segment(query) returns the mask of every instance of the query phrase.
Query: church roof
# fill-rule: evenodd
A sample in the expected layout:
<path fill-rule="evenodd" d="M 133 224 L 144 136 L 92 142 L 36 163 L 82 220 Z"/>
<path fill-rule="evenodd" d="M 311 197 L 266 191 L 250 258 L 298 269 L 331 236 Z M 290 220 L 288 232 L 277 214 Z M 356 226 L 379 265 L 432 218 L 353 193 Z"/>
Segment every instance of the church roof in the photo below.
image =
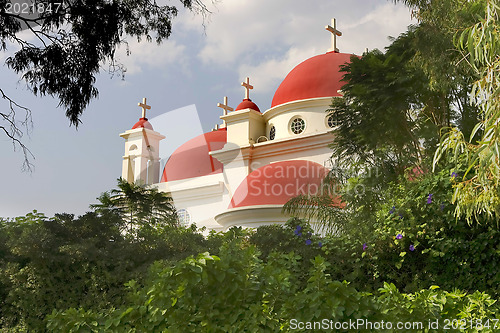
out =
<path fill-rule="evenodd" d="M 209 152 L 223 148 L 227 141 L 227 130 L 224 128 L 219 130 L 206 133 L 198 136 L 188 141 L 175 150 L 168 160 L 163 171 L 161 182 L 180 180 L 209 175 L 212 174 L 221 173 L 223 169 L 223 164 L 208 154 Z"/>
<path fill-rule="evenodd" d="M 321 184 L 328 172 L 325 167 L 315 162 L 303 160 L 290 160 L 269 164 L 252 171 L 243 181 L 238 187 L 233 195 L 228 209 L 241 207 L 265 205 L 283 205 L 292 198 L 302 194 L 319 194 L 322 189 Z"/>
<path fill-rule="evenodd" d="M 341 81 L 344 74 L 339 71 L 341 65 L 350 62 L 351 54 L 332 52 L 315 56 L 304 61 L 295 67 L 285 78 L 276 91 L 273 98 L 271 107 L 294 101 L 313 98 L 340 96 L 338 92 L 346 82 Z"/>
<path fill-rule="evenodd" d="M 244 99 L 237 107 L 235 110 L 236 111 L 246 109 L 251 109 L 260 112 L 260 110 L 256 104 L 250 99 Z"/>
<path fill-rule="evenodd" d="M 141 128 L 146 128 L 152 130 L 153 130 L 153 128 L 151 124 L 148 120 L 147 118 L 140 118 L 138 122 L 133 125 L 132 129 Z"/>

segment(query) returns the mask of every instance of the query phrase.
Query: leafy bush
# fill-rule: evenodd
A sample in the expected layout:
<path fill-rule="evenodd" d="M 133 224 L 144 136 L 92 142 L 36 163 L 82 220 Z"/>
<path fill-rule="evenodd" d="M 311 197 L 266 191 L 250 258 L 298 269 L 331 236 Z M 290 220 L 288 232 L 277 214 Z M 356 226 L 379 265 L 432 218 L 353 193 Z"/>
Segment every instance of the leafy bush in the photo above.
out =
<path fill-rule="evenodd" d="M 155 261 L 160 259 L 174 261 L 182 259 L 191 254 L 205 251 L 211 248 L 202 235 L 195 233 L 193 229 L 179 228 L 166 225 L 162 227 L 143 225 L 132 237 L 121 231 L 123 221 L 115 214 L 98 215 L 94 213 L 88 213 L 77 218 L 69 214 L 59 214 L 52 218 L 48 218 L 41 213 L 33 212 L 24 217 L 17 218 L 12 221 L 0 221 L 0 307 L 0 328 L 11 329 L 25 327 L 31 331 L 43 332 L 45 328 L 44 318 L 55 309 L 63 310 L 72 307 L 82 307 L 98 311 L 111 307 L 118 306 L 124 302 L 125 290 L 124 283 L 135 278 L 140 284 L 150 265 Z"/>
<path fill-rule="evenodd" d="M 477 290 L 484 291 L 496 296 L 500 293 L 500 273 L 498 269 L 500 262 L 500 231 L 486 223 L 481 223 L 481 216 L 477 217 L 479 223 L 467 224 L 466 219 L 455 219 L 453 213 L 455 206 L 451 203 L 453 192 L 453 186 L 460 171 L 455 172 L 448 169 L 440 172 L 423 174 L 416 180 L 403 179 L 390 185 L 378 194 L 384 199 L 371 205 L 372 216 L 368 222 L 369 226 L 363 227 L 361 218 L 367 211 L 354 211 L 353 216 L 342 234 L 324 239 L 322 248 L 328 261 L 332 264 L 330 272 L 335 279 L 350 281 L 357 288 L 368 291 L 375 291 L 386 282 L 394 283 L 397 287 L 406 292 L 414 292 L 437 284 L 448 290 L 458 288 L 471 292 Z"/>
<path fill-rule="evenodd" d="M 333 280 L 327 272 L 329 263 L 319 255 L 313 260 L 306 285 L 301 286 L 292 271 L 301 267 L 300 257 L 293 254 L 271 253 L 266 263 L 259 259 L 259 254 L 253 246 L 247 246 L 239 239 L 224 246 L 219 257 L 205 253 L 187 258 L 173 266 L 168 266 L 158 263 L 153 266 L 144 288 L 138 288 L 134 281 L 129 283 L 130 293 L 129 301 L 119 309 L 99 313 L 81 309 L 72 309 L 62 312 L 55 312 L 49 316 L 48 327 L 52 332 L 199 332 L 242 332 L 307 331 L 306 323 L 326 325 L 333 331 L 349 331 L 335 326 L 344 323 L 374 323 L 421 322 L 424 326 L 411 332 L 425 332 L 430 323 L 438 320 L 441 328 L 447 321 L 462 320 L 473 322 L 500 319 L 499 305 L 486 294 L 479 292 L 468 294 L 457 291 L 450 293 L 434 287 L 411 294 L 401 294 L 393 284 L 386 284 L 375 294 L 358 291 L 347 283 Z M 373 331 L 365 326 L 358 326 L 356 331 Z M 480 332 L 493 332 L 493 320 L 490 329 L 485 329 Z"/>

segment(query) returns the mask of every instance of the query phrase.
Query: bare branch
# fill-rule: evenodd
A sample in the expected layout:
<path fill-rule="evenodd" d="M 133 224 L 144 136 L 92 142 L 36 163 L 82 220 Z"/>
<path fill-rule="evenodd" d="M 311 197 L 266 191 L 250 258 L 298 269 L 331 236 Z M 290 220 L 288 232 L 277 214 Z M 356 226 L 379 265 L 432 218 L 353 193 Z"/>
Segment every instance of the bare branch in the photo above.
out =
<path fill-rule="evenodd" d="M 0 124 L 0 128 L 11 141 L 12 142 L 14 151 L 19 147 L 23 153 L 24 159 L 21 170 L 25 171 L 32 172 L 35 167 L 31 161 L 35 159 L 35 157 L 29 149 L 21 140 L 23 136 L 23 127 L 27 135 L 29 134 L 32 128 L 31 110 L 19 104 L 6 95 L 2 89 L 0 89 L 0 94 L 1 98 L 7 101 L 9 105 L 9 112 L 7 113 L 0 112 L 0 120 L 6 125 Z M 16 109 L 23 110 L 25 113 L 24 119 L 20 121 L 16 120 Z"/>

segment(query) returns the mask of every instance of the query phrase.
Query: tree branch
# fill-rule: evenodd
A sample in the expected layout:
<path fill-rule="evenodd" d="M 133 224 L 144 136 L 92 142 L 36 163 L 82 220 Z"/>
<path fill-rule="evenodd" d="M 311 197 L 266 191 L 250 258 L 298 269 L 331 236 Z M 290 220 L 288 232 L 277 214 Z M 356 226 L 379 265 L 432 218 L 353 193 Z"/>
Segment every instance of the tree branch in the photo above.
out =
<path fill-rule="evenodd" d="M 26 145 L 21 141 L 23 134 L 21 127 L 25 127 L 27 135 L 31 131 L 32 125 L 31 110 L 19 104 L 6 95 L 2 89 L 0 89 L 0 94 L 1 98 L 7 101 L 9 105 L 9 113 L 0 112 L 0 118 L 3 124 L 0 124 L 0 128 L 7 136 L 11 141 L 13 145 L 14 151 L 19 147 L 23 151 L 24 160 L 22 166 L 22 170 L 32 172 L 34 167 L 33 163 L 31 161 L 35 159 L 35 157 Z M 25 111 L 25 116 L 23 120 L 19 122 L 16 119 L 16 108 Z"/>

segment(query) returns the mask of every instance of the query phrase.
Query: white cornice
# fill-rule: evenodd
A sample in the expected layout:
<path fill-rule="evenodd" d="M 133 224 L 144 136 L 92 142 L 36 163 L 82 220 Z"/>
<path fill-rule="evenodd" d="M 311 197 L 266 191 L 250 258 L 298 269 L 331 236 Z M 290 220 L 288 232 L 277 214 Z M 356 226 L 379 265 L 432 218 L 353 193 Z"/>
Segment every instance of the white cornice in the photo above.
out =
<path fill-rule="evenodd" d="M 241 207 L 230 209 L 214 217 L 215 219 L 226 230 L 234 226 L 250 227 L 254 228 L 262 225 L 266 225 L 280 223 L 284 224 L 289 218 L 288 216 L 282 213 L 282 205 L 260 205 L 258 206 Z"/>
<path fill-rule="evenodd" d="M 251 149 L 253 146 L 252 157 L 253 159 L 280 155 L 284 155 L 290 152 L 295 152 L 311 150 L 313 149 L 327 147 L 333 140 L 333 134 L 328 131 L 321 132 L 297 137 L 291 137 L 278 140 L 272 140 L 239 147 L 235 145 L 226 145 L 220 150 L 210 152 L 209 154 L 224 164 L 238 159 L 243 160 L 247 160 Z M 241 150 L 241 154 L 238 158 L 238 156 Z"/>
<path fill-rule="evenodd" d="M 147 128 L 137 128 L 135 129 L 128 130 L 123 133 L 120 134 L 120 137 L 124 137 L 122 138 L 127 139 L 130 137 L 141 137 L 144 129 L 148 137 L 155 137 L 159 140 L 165 139 L 166 137 L 158 132 L 151 130 Z"/>
<path fill-rule="evenodd" d="M 244 109 L 228 113 L 227 115 L 220 116 L 220 120 L 221 119 L 227 122 L 225 123 L 234 122 L 245 121 L 249 119 L 247 118 L 252 118 L 257 119 L 264 122 L 262 113 L 259 112 L 252 109 L 246 108 L 248 109 Z"/>
<path fill-rule="evenodd" d="M 300 109 L 303 109 L 315 107 L 325 107 L 330 108 L 331 102 L 333 97 L 323 97 L 319 98 L 316 98 L 300 100 L 293 101 L 278 105 L 267 110 L 263 115 L 265 122 L 272 118 L 282 113 L 288 112 Z"/>
<path fill-rule="evenodd" d="M 218 173 L 218 174 L 196 177 L 184 180 L 179 180 L 166 182 L 155 184 L 158 189 L 163 192 L 167 192 L 171 193 L 175 200 L 192 200 L 205 198 L 213 196 L 220 197 L 224 192 L 224 185 L 222 173 Z"/>

